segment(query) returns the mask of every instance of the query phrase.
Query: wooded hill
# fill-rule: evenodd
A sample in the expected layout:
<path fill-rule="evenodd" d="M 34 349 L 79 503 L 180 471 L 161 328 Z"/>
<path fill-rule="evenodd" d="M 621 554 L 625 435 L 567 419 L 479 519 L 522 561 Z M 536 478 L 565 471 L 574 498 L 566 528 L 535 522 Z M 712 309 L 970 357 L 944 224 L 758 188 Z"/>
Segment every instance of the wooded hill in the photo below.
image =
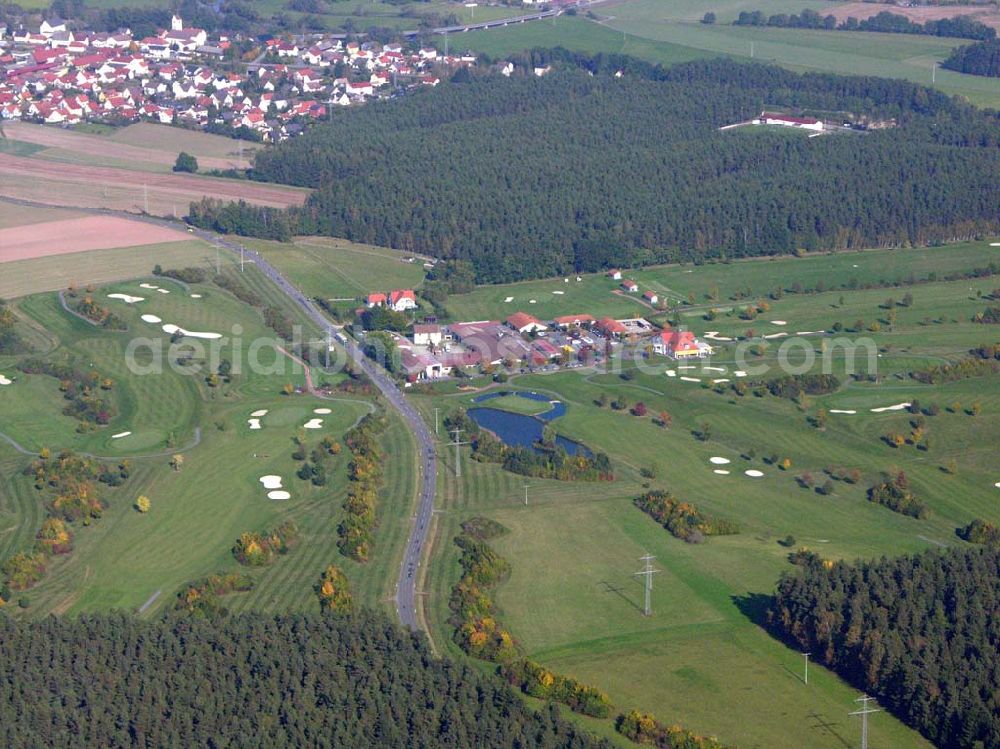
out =
<path fill-rule="evenodd" d="M 257 153 L 253 178 L 316 188 L 304 208 L 293 213 L 296 232 L 325 234 L 473 262 L 478 282 L 499 282 L 650 262 L 784 253 L 799 249 L 835 249 L 932 243 L 1000 231 L 1000 119 L 908 81 L 793 73 L 779 68 L 721 60 L 693 62 L 666 69 L 623 57 L 583 58 L 558 50 L 534 52 L 516 59 L 520 70 L 553 63 L 554 71 L 545 76 L 458 75 L 461 81 L 340 113 L 304 136 Z M 753 116 L 765 108 L 821 114 L 836 125 L 846 117 L 898 122 L 898 128 L 813 137 L 786 129 L 742 128 L 721 133 L 718 128 Z M 239 231 L 269 230 L 249 209 Z M 197 222 L 213 227 L 213 211 L 201 209 Z"/>
<path fill-rule="evenodd" d="M 13 749 L 42 746 L 325 747 L 517 747 L 545 749 L 586 749 L 610 746 L 579 731 L 550 708 L 535 714 L 504 684 L 461 665 L 433 658 L 420 636 L 402 632 L 381 615 L 365 612 L 347 617 L 308 615 L 271 617 L 253 614 L 208 619 L 182 616 L 149 623 L 118 614 L 21 622 L 0 615 L 0 745 Z"/>
<path fill-rule="evenodd" d="M 781 581 L 769 618 L 777 631 L 868 694 L 875 696 L 897 716 L 943 749 L 996 749 L 1000 744 L 1000 678 L 997 655 L 1000 642 L 1000 548 L 985 548 L 929 551 L 917 555 L 850 564 L 838 562 L 829 567 L 813 560 L 801 575 L 788 576 Z"/>

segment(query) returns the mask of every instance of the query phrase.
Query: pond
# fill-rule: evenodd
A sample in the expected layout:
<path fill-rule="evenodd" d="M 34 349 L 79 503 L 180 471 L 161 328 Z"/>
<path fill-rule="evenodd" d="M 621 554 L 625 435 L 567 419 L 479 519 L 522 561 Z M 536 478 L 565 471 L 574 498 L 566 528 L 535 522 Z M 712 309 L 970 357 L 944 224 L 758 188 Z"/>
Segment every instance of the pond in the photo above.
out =
<path fill-rule="evenodd" d="M 475 402 L 487 401 L 505 395 L 516 395 L 534 400 L 552 402 L 553 408 L 537 417 L 486 407 L 476 407 L 468 410 L 467 415 L 481 427 L 493 433 L 507 445 L 526 447 L 539 451 L 535 445 L 541 438 L 545 423 L 566 414 L 565 403 L 550 401 L 549 397 L 536 393 L 513 391 L 506 391 L 486 394 L 476 397 Z M 591 455 L 590 450 L 582 444 L 558 435 L 555 442 L 570 455 Z"/>

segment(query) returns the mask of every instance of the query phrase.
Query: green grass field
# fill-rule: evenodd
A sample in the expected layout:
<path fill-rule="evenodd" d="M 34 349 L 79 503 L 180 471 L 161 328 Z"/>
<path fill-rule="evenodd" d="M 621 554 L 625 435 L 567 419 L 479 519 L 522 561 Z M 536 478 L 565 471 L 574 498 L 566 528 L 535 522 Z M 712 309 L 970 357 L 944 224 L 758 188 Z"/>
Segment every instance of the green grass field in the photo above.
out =
<path fill-rule="evenodd" d="M 722 344 L 708 366 L 726 369 L 680 372 L 700 378 L 701 384 L 664 376 L 679 365 L 662 358 L 651 360 L 629 378 L 583 371 L 516 377 L 507 385 L 549 393 L 567 403 L 567 414 L 551 423 L 558 433 L 609 453 L 616 468 L 615 482 L 596 484 L 527 479 L 465 458 L 461 480 L 454 479 L 451 450 L 442 448 L 441 508 L 425 588 L 435 642 L 455 656 L 460 652 L 450 641 L 447 599 L 459 572 L 453 539 L 464 519 L 482 513 L 511 529 L 493 544 L 512 564 L 512 576 L 496 593 L 501 618 L 533 659 L 607 690 L 618 709 L 639 708 L 742 747 L 854 745 L 860 727 L 848 717 L 856 692 L 826 670 L 813 666 L 808 687 L 801 683 L 802 657 L 767 635 L 758 625 L 762 598 L 790 567 L 777 540 L 789 535 L 829 559 L 869 558 L 956 544 L 955 528 L 976 517 L 1000 520 L 993 447 L 1000 438 L 1000 391 L 993 376 L 934 386 L 921 385 L 907 376 L 910 369 L 963 357 L 970 347 L 995 340 L 995 331 L 968 321 L 997 283 L 995 278 L 919 284 L 897 288 L 786 295 L 755 322 L 742 321 L 725 310 L 711 324 L 701 319 L 717 287 L 722 310 L 735 306 L 727 297 L 752 286 L 758 295 L 777 285 L 840 283 L 855 275 L 877 281 L 972 269 L 996 259 L 997 248 L 980 243 L 922 250 L 880 251 L 645 269 L 633 274 L 644 288 L 657 282 L 680 299 L 693 292 L 700 306 L 681 318 L 697 332 L 712 329 L 730 333 L 817 330 L 838 321 L 883 320 L 883 329 L 867 333 L 878 347 L 878 384 L 849 381 L 832 395 L 813 397 L 802 407 L 786 399 L 714 392 L 711 379 L 733 377 L 735 347 Z M 507 296 L 539 298 L 531 313 L 588 312 L 587 302 L 608 303 L 612 282 L 599 276 L 482 289 L 449 299 L 449 310 L 471 318 L 497 316 Z M 742 533 L 693 546 L 675 539 L 630 503 L 645 486 L 665 488 L 710 514 L 739 521 Z M 914 520 L 868 502 L 864 493 L 883 470 L 904 470 L 932 515 Z M 930 451 L 890 447 L 879 439 L 889 431 L 909 431 L 909 413 L 869 411 L 913 399 L 942 406 L 940 415 L 926 418 L 933 441 Z M 925 747 L 930 745 L 887 714 L 871 722 L 872 746 Z M 428 420 L 457 406 L 470 407 L 475 396 L 451 384 L 416 398 Z M 834 494 L 825 497 L 796 483 L 804 471 L 823 481 L 827 465 L 860 469 L 863 479 L 854 485 L 836 480 Z M 652 415 L 666 409 L 673 417 L 671 428 L 595 405 L 601 394 L 644 403 Z M 643 618 L 638 558 L 647 552 L 657 557 L 652 618 Z M 910 291 L 915 301 L 888 327 L 882 302 Z M 806 420 L 822 407 L 857 411 L 829 416 L 825 429 L 816 429 Z M 759 357 L 750 357 L 749 365 L 767 364 L 776 374 L 778 339 Z M 772 453 L 792 460 L 785 472 L 763 459 Z M 566 287 L 565 299 L 543 303 L 541 293 Z M 692 435 L 707 422 L 712 432 L 706 443 Z M 963 410 L 978 400 L 983 412 L 975 418 Z M 832 356 L 833 372 L 843 375 L 845 361 Z M 636 303 L 614 300 L 623 315 Z M 806 338 L 821 358 L 820 338 Z M 751 468 L 765 473 L 755 480 L 742 473 Z M 729 465 L 711 465 L 712 456 L 730 459 Z M 642 468 L 654 468 L 655 479 L 642 478 Z M 953 413 L 944 407 L 957 401 L 964 407 Z M 530 506 L 524 507 L 524 484 L 529 486 Z M 941 470 L 954 460 L 955 474 Z"/>
<path fill-rule="evenodd" d="M 762 9 L 765 13 L 798 12 L 809 6 L 822 12 L 824 5 L 818 2 L 775 0 L 724 3 L 718 7 L 719 23 L 710 26 L 698 22 L 708 6 L 690 3 L 666 4 L 658 0 L 630 0 L 598 6 L 599 22 L 577 16 L 463 34 L 461 44 L 496 57 L 535 47 L 560 46 L 583 53 L 611 52 L 628 54 L 657 63 L 670 64 L 703 57 L 727 56 L 773 63 L 801 72 L 811 71 L 899 78 L 934 86 L 949 94 L 960 95 L 981 106 L 1000 106 L 1000 83 L 996 79 L 962 74 L 938 68 L 932 83 L 932 69 L 956 47 L 969 41 L 912 35 L 731 26 L 731 20 L 742 10 Z"/>
<path fill-rule="evenodd" d="M 65 312 L 52 292 L 19 298 L 14 304 L 25 337 L 37 353 L 52 358 L 73 357 L 81 367 L 92 361 L 102 374 L 114 378 L 118 414 L 109 425 L 81 435 L 74 419 L 64 415 L 57 380 L 17 373 L 15 356 L 0 357 L 0 372 L 13 377 L 14 383 L 0 388 L 0 432 L 28 451 L 69 448 L 102 456 L 131 459 L 135 471 L 126 485 L 106 492 L 108 511 L 87 529 L 76 523 L 74 552 L 54 560 L 44 580 L 27 593 L 32 603 L 25 616 L 118 609 L 136 610 L 157 595 L 143 613 L 148 616 L 172 606 L 176 591 L 186 582 L 208 574 L 240 569 L 229 551 L 241 531 L 269 529 L 290 518 L 302 532 L 298 546 L 269 567 L 249 570 L 257 584 L 252 592 L 225 600 L 234 610 L 315 611 L 314 582 L 328 563 L 343 567 L 360 602 L 392 612 L 391 596 L 415 494 L 415 445 L 393 415 L 383 440 L 387 461 L 374 560 L 364 566 L 343 558 L 335 548 L 346 488 L 347 450 L 331 459 L 328 485 L 317 488 L 295 476 L 293 436 L 303 433 L 311 450 L 327 433 L 337 439 L 374 406 L 369 399 L 346 395 L 322 400 L 306 394 L 286 396 L 281 392 L 285 384 L 304 385 L 304 374 L 267 345 L 254 355 L 255 341 L 273 337 L 258 313 L 213 284 L 185 285 L 148 276 L 97 288 L 93 296 L 129 322 L 129 333 L 102 332 Z M 127 367 L 125 352 L 134 337 L 167 340 L 157 325 L 140 320 L 147 313 L 189 330 L 219 332 L 242 340 L 221 340 L 219 355 L 241 365 L 232 383 L 209 388 L 203 374 L 185 375 L 168 368 L 160 373 L 140 374 Z M 28 547 L 45 514 L 39 494 L 21 470 L 30 460 L 0 440 L 0 559 Z M 314 333 L 282 293 L 252 267 L 239 280 L 303 325 L 306 336 Z M 277 473 L 292 496 L 288 501 L 269 500 L 258 478 Z M 332 409 L 318 430 L 301 429 L 317 407 Z M 116 291 L 146 297 L 134 306 L 106 297 Z M 131 507 L 138 495 L 150 496 L 153 508 L 144 516 Z M 249 413 L 267 408 L 260 431 L 249 429 Z M 169 467 L 170 457 L 180 451 L 185 461 L 179 472 Z M 171 293 L 142 289 L 139 282 L 152 282 Z M 206 353 L 194 356 L 196 365 L 206 361 L 211 341 L 205 341 Z M 316 381 L 339 379 L 315 370 Z M 223 273 L 237 275 L 240 270 L 226 262 Z M 252 356 L 262 369 L 249 368 Z"/>
<path fill-rule="evenodd" d="M 292 244 L 249 239 L 244 243 L 259 252 L 308 295 L 329 300 L 350 301 L 363 298 L 373 291 L 387 291 L 398 288 L 418 288 L 424 279 L 425 270 L 419 257 L 412 262 L 404 262 L 413 255 L 381 247 L 354 243 L 346 240 L 317 237 L 300 237 Z"/>

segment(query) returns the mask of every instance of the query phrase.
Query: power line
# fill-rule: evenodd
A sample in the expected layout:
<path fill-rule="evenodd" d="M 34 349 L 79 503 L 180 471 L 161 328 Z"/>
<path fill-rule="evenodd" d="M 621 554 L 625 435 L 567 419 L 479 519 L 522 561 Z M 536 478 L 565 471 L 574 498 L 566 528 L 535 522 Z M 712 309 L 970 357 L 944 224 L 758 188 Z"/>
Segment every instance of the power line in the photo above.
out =
<path fill-rule="evenodd" d="M 454 434 L 454 440 L 451 444 L 455 447 L 455 473 L 456 477 L 461 477 L 461 472 L 460 453 L 459 449 L 461 445 L 469 444 L 469 442 L 460 441 L 459 436 L 463 430 L 459 429 L 452 430 Z"/>
<path fill-rule="evenodd" d="M 633 574 L 636 576 L 642 576 L 645 578 L 644 583 L 644 616 L 651 616 L 651 610 L 652 575 L 661 571 L 653 568 L 652 562 L 656 558 L 648 553 L 639 559 L 645 563 L 644 569 Z"/>
<path fill-rule="evenodd" d="M 856 699 L 855 702 L 861 702 L 862 706 L 859 710 L 849 713 L 850 716 L 860 715 L 862 718 L 862 728 L 861 749 L 868 749 L 868 715 L 873 713 L 882 712 L 877 708 L 872 708 L 868 706 L 869 701 L 876 699 L 865 695 Z"/>

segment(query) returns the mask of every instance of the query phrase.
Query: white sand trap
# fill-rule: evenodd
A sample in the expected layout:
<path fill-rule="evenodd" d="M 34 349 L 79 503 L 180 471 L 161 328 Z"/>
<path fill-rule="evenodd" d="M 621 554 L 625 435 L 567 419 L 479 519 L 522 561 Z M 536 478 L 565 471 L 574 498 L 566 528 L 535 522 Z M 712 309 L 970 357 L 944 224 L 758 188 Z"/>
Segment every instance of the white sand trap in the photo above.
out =
<path fill-rule="evenodd" d="M 201 299 L 202 295 L 197 293 L 193 293 L 188 296 L 193 299 Z"/>
<path fill-rule="evenodd" d="M 265 416 L 269 412 L 268 409 L 261 409 L 255 411 L 250 414 L 251 417 L 261 417 Z"/>
<path fill-rule="evenodd" d="M 323 419 L 317 418 L 310 420 L 303 425 L 303 428 L 308 429 L 318 429 L 322 428 L 323 423 Z"/>
<path fill-rule="evenodd" d="M 682 376 L 680 379 L 687 382 L 700 382 L 700 379 L 691 377 Z"/>
<path fill-rule="evenodd" d="M 749 477 L 758 478 L 763 477 L 764 473 L 758 470 L 752 469 L 744 471 L 744 474 Z"/>
<path fill-rule="evenodd" d="M 163 324 L 162 330 L 171 335 L 179 333 L 183 336 L 187 337 L 205 339 L 218 339 L 222 338 L 222 334 L 211 332 L 188 331 L 173 324 Z"/>
<path fill-rule="evenodd" d="M 720 336 L 717 331 L 708 331 L 703 334 L 703 338 L 707 339 L 719 341 L 731 341 L 734 340 L 730 337 Z"/>
<path fill-rule="evenodd" d="M 0 386 L 3 386 L 12 384 L 12 380 L 8 379 L 5 375 L 0 374 Z"/>
<path fill-rule="evenodd" d="M 719 384 L 731 382 L 728 378 L 717 378 L 712 380 L 713 384 Z"/>
<path fill-rule="evenodd" d="M 513 301 L 514 299 L 514 297 L 509 296 L 504 299 L 504 303 L 509 303 Z"/>
<path fill-rule="evenodd" d="M 677 375 L 676 371 L 674 370 L 666 370 L 665 373 L 668 377 L 676 377 Z"/>
<path fill-rule="evenodd" d="M 553 291 L 552 293 L 555 295 L 564 295 L 565 292 L 563 291 Z"/>
<path fill-rule="evenodd" d="M 729 470 L 721 469 L 715 469 L 714 468 L 713 473 L 719 475 L 729 475 L 730 471 Z"/>
<path fill-rule="evenodd" d="M 989 244 L 992 247 L 1000 247 L 1000 242 L 994 242 Z"/>
<path fill-rule="evenodd" d="M 911 403 L 907 402 L 896 404 L 890 406 L 870 409 L 871 412 L 876 413 L 880 413 L 890 411 L 899 411 L 910 407 Z"/>
<path fill-rule="evenodd" d="M 537 303 L 536 300 L 532 299 L 530 301 L 529 299 L 529 304 L 535 304 Z"/>
<path fill-rule="evenodd" d="M 826 332 L 824 331 L 799 331 L 795 334 L 798 335 L 808 335 L 821 334 Z"/>
<path fill-rule="evenodd" d="M 126 437 L 132 434 L 132 432 L 130 431 L 127 431 L 112 435 L 111 439 L 118 439 Z"/>
<path fill-rule="evenodd" d="M 853 415 L 857 413 L 857 410 L 835 409 L 830 409 L 828 413 L 835 414 L 844 414 Z"/>
<path fill-rule="evenodd" d="M 154 290 L 158 289 L 158 286 L 152 284 L 146 283 L 140 283 L 139 286 L 144 289 Z"/>
<path fill-rule="evenodd" d="M 783 320 L 772 320 L 771 323 L 778 326 L 783 326 L 787 325 L 787 322 Z"/>
<path fill-rule="evenodd" d="M 706 366 L 701 367 L 707 371 L 725 372 L 726 371 L 724 367 Z"/>
<path fill-rule="evenodd" d="M 718 456 L 714 456 L 709 458 L 710 462 L 717 465 L 723 465 L 731 463 L 730 459 Z"/>
<path fill-rule="evenodd" d="M 111 299 L 116 299 L 124 301 L 127 304 L 134 304 L 145 300 L 145 297 L 139 297 L 121 293 L 114 293 L 106 295 Z"/>
<path fill-rule="evenodd" d="M 285 500 L 290 499 L 291 496 L 289 492 L 282 490 L 271 490 L 267 495 L 269 499 L 276 500 Z"/>
<path fill-rule="evenodd" d="M 258 480 L 262 483 L 265 489 L 280 489 L 282 486 L 282 478 L 277 475 L 264 475 Z"/>
<path fill-rule="evenodd" d="M 734 373 L 736 377 L 742 378 L 747 376 L 747 372 L 740 370 L 736 370 Z"/>
<path fill-rule="evenodd" d="M 328 408 L 317 408 L 313 410 L 313 414 L 322 415 L 327 415 L 332 413 L 332 410 Z"/>
<path fill-rule="evenodd" d="M 680 365 L 676 368 L 679 370 L 693 370 L 698 369 L 698 367 L 689 365 Z"/>
<path fill-rule="evenodd" d="M 772 339 L 784 337 L 788 335 L 786 332 L 780 332 L 763 336 L 764 339 Z"/>
<path fill-rule="evenodd" d="M 144 322 L 152 324 L 158 324 L 162 322 L 161 318 L 155 315 L 149 314 L 145 314 L 140 317 Z"/>
<path fill-rule="evenodd" d="M 994 487 L 1000 489 L 1000 481 L 999 481 L 994 484 Z"/>
<path fill-rule="evenodd" d="M 860 267 L 856 264 L 853 264 L 852 266 L 853 268 L 857 268 Z"/>
<path fill-rule="evenodd" d="M 247 420 L 250 430 L 258 430 L 262 429 L 259 418 L 251 418 Z"/>
<path fill-rule="evenodd" d="M 169 290 L 161 288 L 158 288 L 157 291 L 162 294 L 169 294 L 170 292 Z"/>

